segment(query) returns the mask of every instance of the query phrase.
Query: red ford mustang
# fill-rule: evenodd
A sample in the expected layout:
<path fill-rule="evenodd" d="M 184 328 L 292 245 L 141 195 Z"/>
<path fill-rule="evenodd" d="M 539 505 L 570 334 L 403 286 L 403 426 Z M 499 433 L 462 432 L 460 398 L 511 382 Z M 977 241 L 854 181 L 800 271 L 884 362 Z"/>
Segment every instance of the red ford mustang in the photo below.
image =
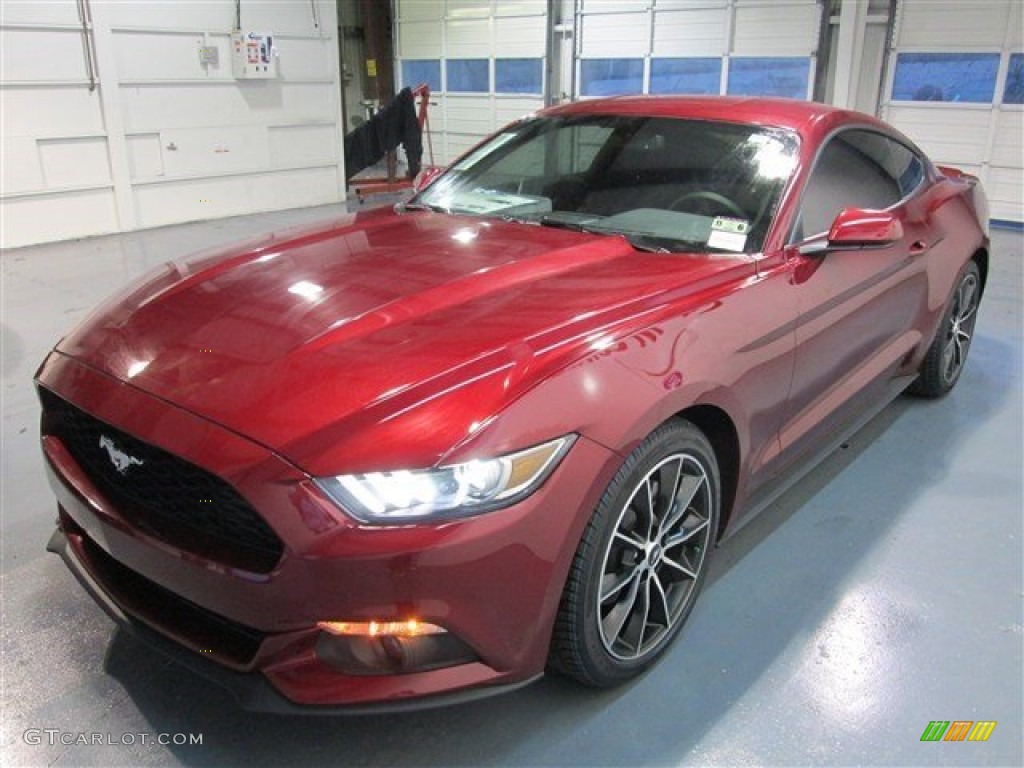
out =
<path fill-rule="evenodd" d="M 949 392 L 963 369 L 988 268 L 987 209 L 977 179 L 931 163 L 907 138 L 871 117 L 810 103 L 746 99 L 620 98 L 560 106 L 514 123 L 478 146 L 397 209 L 367 212 L 167 265 L 107 303 L 58 345 L 38 372 L 43 449 L 59 506 L 59 526 L 50 543 L 94 597 L 122 624 L 230 689 L 248 708 L 285 710 L 370 709 L 442 703 L 515 687 L 553 667 L 591 685 L 613 685 L 645 670 L 670 646 L 694 604 L 715 543 L 907 387 L 929 398 Z"/>

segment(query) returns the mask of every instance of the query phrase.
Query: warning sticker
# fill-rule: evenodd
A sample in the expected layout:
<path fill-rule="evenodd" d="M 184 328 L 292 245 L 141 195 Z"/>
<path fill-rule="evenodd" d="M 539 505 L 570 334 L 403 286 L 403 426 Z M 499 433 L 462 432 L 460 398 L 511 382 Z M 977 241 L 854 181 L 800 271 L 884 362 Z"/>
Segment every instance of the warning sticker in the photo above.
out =
<path fill-rule="evenodd" d="M 713 219 L 711 227 L 712 231 L 732 233 L 742 235 L 748 234 L 750 226 L 747 221 L 742 219 L 718 216 Z"/>
<path fill-rule="evenodd" d="M 743 252 L 748 235 L 720 230 L 713 230 L 708 239 L 707 244 L 711 247 L 736 252 Z"/>

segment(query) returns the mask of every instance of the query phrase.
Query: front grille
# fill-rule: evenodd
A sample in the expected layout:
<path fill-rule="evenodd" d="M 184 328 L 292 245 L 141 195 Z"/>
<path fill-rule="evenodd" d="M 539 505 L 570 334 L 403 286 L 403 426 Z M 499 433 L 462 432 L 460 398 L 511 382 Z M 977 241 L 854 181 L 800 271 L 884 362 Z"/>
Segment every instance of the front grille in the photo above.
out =
<path fill-rule="evenodd" d="M 115 560 L 86 536 L 70 518 L 62 514 L 61 524 L 66 536 L 77 538 L 78 550 L 88 569 L 120 606 L 138 618 L 190 641 L 204 653 L 233 666 L 244 668 L 252 662 L 265 636 L 256 629 L 240 624 L 193 603 L 153 582 Z"/>
<path fill-rule="evenodd" d="M 123 518 L 140 530 L 178 548 L 230 566 L 258 573 L 267 573 L 275 567 L 283 554 L 283 544 L 271 528 L 228 483 L 195 465 L 100 421 L 44 388 L 39 389 L 43 406 L 42 433 L 59 439 L 89 478 Z M 115 455 L 122 464 L 120 471 L 114 463 Z"/>

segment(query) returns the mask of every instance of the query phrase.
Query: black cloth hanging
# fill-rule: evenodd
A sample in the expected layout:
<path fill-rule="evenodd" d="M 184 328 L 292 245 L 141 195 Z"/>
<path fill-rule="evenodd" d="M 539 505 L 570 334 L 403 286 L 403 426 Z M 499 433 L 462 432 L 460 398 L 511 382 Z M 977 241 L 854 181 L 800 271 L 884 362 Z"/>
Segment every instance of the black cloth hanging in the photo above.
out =
<path fill-rule="evenodd" d="M 416 114 L 414 97 L 410 88 L 406 87 L 390 102 L 382 108 L 369 120 L 345 136 L 344 149 L 345 154 L 346 180 L 378 161 L 401 144 L 406 155 L 409 179 L 413 179 L 420 171 L 422 155 L 422 133 Z"/>

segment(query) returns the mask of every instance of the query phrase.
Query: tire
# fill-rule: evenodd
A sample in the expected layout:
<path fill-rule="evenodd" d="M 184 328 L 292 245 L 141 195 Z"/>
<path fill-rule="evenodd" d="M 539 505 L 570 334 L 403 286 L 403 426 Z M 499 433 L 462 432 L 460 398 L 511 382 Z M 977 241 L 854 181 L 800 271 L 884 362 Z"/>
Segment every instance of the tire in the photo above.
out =
<path fill-rule="evenodd" d="M 706 437 L 691 423 L 675 418 L 655 430 L 626 460 L 602 496 L 577 548 L 560 604 L 554 630 L 549 666 L 583 683 L 599 688 L 621 684 L 649 668 L 673 641 L 691 611 L 706 575 L 710 551 L 714 546 L 719 521 L 720 483 L 716 457 Z"/>
<path fill-rule="evenodd" d="M 966 361 L 974 331 L 981 291 L 980 273 L 975 261 L 969 261 L 961 272 L 938 329 L 922 363 L 919 375 L 909 389 L 910 393 L 921 397 L 936 398 L 944 396 L 953 389 L 959 379 Z"/>

